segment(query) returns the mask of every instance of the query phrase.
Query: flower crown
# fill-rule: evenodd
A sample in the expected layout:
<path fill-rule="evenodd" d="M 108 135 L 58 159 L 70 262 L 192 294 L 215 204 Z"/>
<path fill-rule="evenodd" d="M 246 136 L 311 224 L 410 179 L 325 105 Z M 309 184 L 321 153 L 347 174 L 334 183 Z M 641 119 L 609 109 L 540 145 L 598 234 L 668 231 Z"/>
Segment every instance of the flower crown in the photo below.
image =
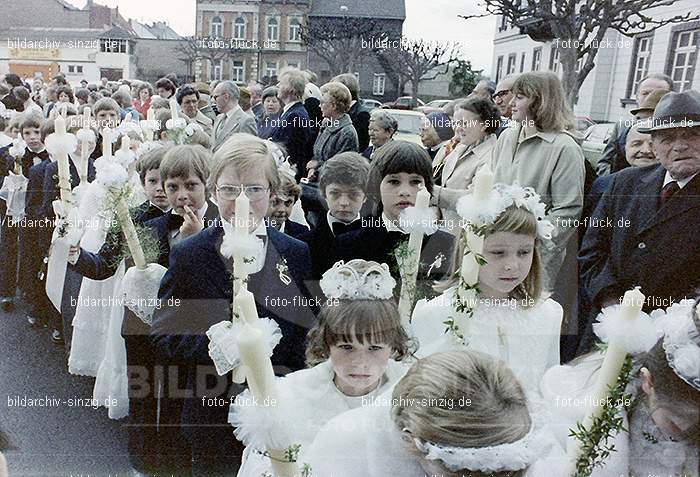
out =
<path fill-rule="evenodd" d="M 352 265 L 360 262 L 367 263 L 363 260 L 351 260 L 347 264 L 342 261 L 336 262 L 333 267 L 324 273 L 320 282 L 321 289 L 328 299 L 356 300 L 360 299 L 379 300 L 391 299 L 396 282 L 391 275 L 387 264 L 372 265 L 360 275 Z"/>
<path fill-rule="evenodd" d="M 537 218 L 537 235 L 543 239 L 551 239 L 554 226 L 546 217 L 546 206 L 541 200 L 540 196 L 530 187 L 522 187 L 516 183 L 511 185 L 498 183 L 493 188 L 486 199 L 478 199 L 472 194 L 465 195 L 457 201 L 456 211 L 466 223 L 477 224 L 492 224 L 510 206 L 522 207 L 531 212 Z"/>
<path fill-rule="evenodd" d="M 694 300 L 683 300 L 679 303 L 674 304 L 666 310 L 666 315 L 659 321 L 660 327 L 664 334 L 663 346 L 669 366 L 680 378 L 697 391 L 700 391 L 700 334 L 694 316 L 700 312 L 700 304 L 693 310 Z"/>
<path fill-rule="evenodd" d="M 426 454 L 426 458 L 430 460 L 440 460 L 451 472 L 466 469 L 473 471 L 489 472 L 516 471 L 524 469 L 543 457 L 552 446 L 552 442 L 546 430 L 548 418 L 548 413 L 542 404 L 537 403 L 531 413 L 532 425 L 528 433 L 522 438 L 514 442 L 491 446 L 474 448 L 447 446 L 414 438 L 414 443 L 417 449 Z M 530 406 L 535 404 L 532 400 Z"/>

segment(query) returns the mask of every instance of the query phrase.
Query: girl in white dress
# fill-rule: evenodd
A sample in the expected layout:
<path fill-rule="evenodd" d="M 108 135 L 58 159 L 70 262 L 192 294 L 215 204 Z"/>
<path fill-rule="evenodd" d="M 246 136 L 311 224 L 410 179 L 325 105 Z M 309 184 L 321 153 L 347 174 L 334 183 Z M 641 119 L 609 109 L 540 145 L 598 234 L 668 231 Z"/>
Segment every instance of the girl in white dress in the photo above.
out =
<path fill-rule="evenodd" d="M 250 405 L 252 399 L 249 389 L 238 396 L 230 408 L 229 421 L 235 428 L 235 436 L 246 445 L 242 466 L 237 474 L 241 477 L 258 477 L 271 469 L 270 459 L 265 454 L 265 433 L 273 432 L 284 433 L 301 446 L 302 455 L 321 427 L 332 418 L 345 411 L 374 403 L 377 396 L 389 389 L 402 377 L 408 368 L 401 361 L 411 356 L 415 348 L 401 325 L 396 304 L 391 295 L 395 284 L 386 264 L 357 259 L 346 263 L 338 262 L 324 274 L 320 284 L 328 300 L 321 314 L 319 324 L 309 332 L 306 356 L 308 365 L 314 367 L 289 374 L 276 381 L 279 400 L 290 413 L 280 412 L 275 422 L 270 422 L 270 414 L 264 406 Z"/>
<path fill-rule="evenodd" d="M 501 209 L 494 219 L 486 222 L 483 255 L 486 263 L 480 267 L 478 278 L 478 293 L 472 303 L 473 315 L 469 318 L 455 311 L 458 271 L 465 250 L 463 236 L 459 241 L 452 267 L 452 279 L 435 286 L 442 294 L 429 301 L 419 300 L 412 315 L 411 328 L 420 345 L 418 356 L 426 356 L 435 352 L 457 349 L 464 347 L 489 354 L 504 361 L 528 390 L 536 390 L 540 380 L 546 369 L 559 363 L 559 339 L 563 312 L 561 306 L 542 293 L 539 247 L 548 247 L 548 227 L 543 227 L 543 205 L 531 189 L 497 184 L 491 193 L 497 202 L 495 210 Z M 451 320 L 455 325 L 448 326 L 444 323 Z"/>
<path fill-rule="evenodd" d="M 305 462 L 309 465 L 313 476 L 352 477 L 356 476 L 375 477 L 393 475 L 404 477 L 445 476 L 495 477 L 556 476 L 560 463 L 554 459 L 562 454 L 543 424 L 543 416 L 534 404 L 529 402 L 522 387 L 513 374 L 503 363 L 483 353 L 464 350 L 433 354 L 416 362 L 390 393 L 382 397 L 382 405 L 352 410 L 333 419 L 319 431 L 306 456 Z"/>

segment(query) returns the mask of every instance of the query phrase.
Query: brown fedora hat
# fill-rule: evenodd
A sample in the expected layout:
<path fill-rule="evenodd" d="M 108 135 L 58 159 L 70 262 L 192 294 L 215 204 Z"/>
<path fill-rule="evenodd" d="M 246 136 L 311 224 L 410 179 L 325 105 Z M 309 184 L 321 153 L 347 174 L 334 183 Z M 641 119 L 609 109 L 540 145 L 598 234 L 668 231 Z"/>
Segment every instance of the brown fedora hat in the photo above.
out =
<path fill-rule="evenodd" d="M 670 92 L 663 96 L 656 107 L 653 114 L 651 127 L 638 129 L 641 133 L 651 132 L 668 129 L 692 127 L 700 127 L 700 91 L 689 90 L 681 93 Z"/>
<path fill-rule="evenodd" d="M 630 110 L 631 115 L 636 115 L 640 112 L 644 111 L 648 111 L 653 112 L 658 104 L 658 103 L 663 96 L 669 92 L 668 90 L 655 89 L 651 92 L 642 102 L 638 107 Z"/>

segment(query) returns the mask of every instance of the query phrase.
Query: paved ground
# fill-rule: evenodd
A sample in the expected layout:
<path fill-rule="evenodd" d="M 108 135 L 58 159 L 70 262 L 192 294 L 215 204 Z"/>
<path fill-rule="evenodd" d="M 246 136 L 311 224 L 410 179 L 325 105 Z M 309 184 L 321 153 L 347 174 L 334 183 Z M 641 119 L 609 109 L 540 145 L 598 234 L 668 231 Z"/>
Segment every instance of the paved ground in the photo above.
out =
<path fill-rule="evenodd" d="M 18 450 L 6 452 L 11 477 L 38 476 L 64 477 L 123 476 L 130 468 L 126 451 L 126 437 L 125 420 L 119 421 L 109 420 L 106 408 L 94 409 L 83 404 L 91 398 L 94 379 L 70 375 L 67 370 L 67 356 L 63 347 L 52 344 L 48 329 L 35 329 L 28 326 L 21 307 L 8 314 L 0 312 L 0 406 L 0 425 L 10 436 Z M 18 399 L 45 399 L 49 405 L 29 407 L 17 407 Z"/>

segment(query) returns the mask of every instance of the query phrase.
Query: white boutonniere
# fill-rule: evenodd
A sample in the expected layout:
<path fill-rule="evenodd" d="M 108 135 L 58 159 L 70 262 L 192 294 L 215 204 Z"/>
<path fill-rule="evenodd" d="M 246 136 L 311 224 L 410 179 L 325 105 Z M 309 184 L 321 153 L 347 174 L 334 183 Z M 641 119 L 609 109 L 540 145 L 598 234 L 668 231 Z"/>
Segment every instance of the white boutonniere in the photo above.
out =
<path fill-rule="evenodd" d="M 282 258 L 281 261 L 276 264 L 276 268 L 279 274 L 279 279 L 286 285 L 291 284 L 292 280 L 289 274 L 289 270 L 287 262 L 285 258 Z"/>

